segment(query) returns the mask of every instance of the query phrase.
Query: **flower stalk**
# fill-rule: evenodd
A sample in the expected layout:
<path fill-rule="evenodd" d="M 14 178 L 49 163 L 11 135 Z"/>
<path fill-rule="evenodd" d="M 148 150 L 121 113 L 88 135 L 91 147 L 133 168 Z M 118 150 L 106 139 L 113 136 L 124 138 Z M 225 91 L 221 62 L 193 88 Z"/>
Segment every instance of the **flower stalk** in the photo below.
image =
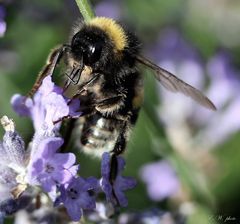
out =
<path fill-rule="evenodd" d="M 94 17 L 95 17 L 95 15 L 92 9 L 91 5 L 88 0 L 76 0 L 76 3 L 85 21 L 88 22 L 90 20 Z"/>

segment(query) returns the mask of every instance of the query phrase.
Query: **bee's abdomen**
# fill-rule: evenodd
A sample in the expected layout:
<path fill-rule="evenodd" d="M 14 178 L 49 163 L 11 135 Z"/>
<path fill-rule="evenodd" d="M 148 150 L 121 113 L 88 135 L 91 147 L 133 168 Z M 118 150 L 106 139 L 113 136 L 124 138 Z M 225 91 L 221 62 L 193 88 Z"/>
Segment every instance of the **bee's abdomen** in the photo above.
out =
<path fill-rule="evenodd" d="M 116 141 L 118 135 L 118 131 L 119 121 L 113 119 L 109 119 L 105 118 L 98 114 L 94 114 L 94 115 L 85 118 L 82 128 L 80 141 L 81 145 L 81 151 L 82 149 L 85 153 L 93 155 L 98 157 L 102 155 L 103 152 L 112 150 Z"/>

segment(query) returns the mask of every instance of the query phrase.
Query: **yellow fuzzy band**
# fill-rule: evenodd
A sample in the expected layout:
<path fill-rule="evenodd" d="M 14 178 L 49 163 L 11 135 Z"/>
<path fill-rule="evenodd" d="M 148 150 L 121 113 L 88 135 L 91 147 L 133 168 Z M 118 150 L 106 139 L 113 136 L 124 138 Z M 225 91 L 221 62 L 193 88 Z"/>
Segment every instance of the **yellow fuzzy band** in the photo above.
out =
<path fill-rule="evenodd" d="M 115 46 L 116 50 L 120 51 L 124 49 L 126 47 L 127 43 L 127 38 L 125 33 L 122 27 L 118 24 L 112 19 L 103 17 L 96 17 L 89 21 L 89 25 L 92 25 L 97 27 L 103 30 L 110 38 L 113 42 Z"/>

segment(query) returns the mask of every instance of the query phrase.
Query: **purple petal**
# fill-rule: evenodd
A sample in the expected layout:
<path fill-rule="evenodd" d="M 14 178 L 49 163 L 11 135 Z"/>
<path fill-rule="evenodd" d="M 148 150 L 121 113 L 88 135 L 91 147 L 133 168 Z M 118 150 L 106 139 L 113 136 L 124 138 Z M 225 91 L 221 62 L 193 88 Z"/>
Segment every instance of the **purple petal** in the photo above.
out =
<path fill-rule="evenodd" d="M 43 128 L 45 121 L 46 111 L 45 106 L 44 108 L 41 102 L 42 101 L 37 101 L 35 100 L 34 104 L 30 112 L 31 112 L 31 118 L 33 122 L 34 128 L 37 131 L 41 130 Z"/>
<path fill-rule="evenodd" d="M 51 138 L 44 139 L 40 144 L 38 150 L 38 156 L 43 158 L 48 159 L 54 156 L 56 152 L 60 147 L 63 143 L 63 139 L 59 137 L 49 137 Z"/>
<path fill-rule="evenodd" d="M 39 185 L 40 183 L 38 179 L 38 175 L 41 174 L 41 173 L 43 169 L 43 161 L 40 157 L 40 159 L 38 159 L 34 161 L 30 161 L 30 162 L 27 168 L 27 182 L 31 185 Z"/>
<path fill-rule="evenodd" d="M 56 153 L 53 158 L 53 162 L 56 164 L 58 164 L 67 169 L 68 168 L 70 168 L 76 161 L 76 156 L 72 153 Z"/>
<path fill-rule="evenodd" d="M 171 166 L 167 161 L 162 161 L 158 162 L 145 165 L 141 170 L 140 173 L 142 180 L 146 183 L 147 189 L 149 196 L 152 200 L 158 201 L 163 199 L 169 197 L 174 194 L 179 190 L 180 184 L 178 179 L 174 170 Z"/>
<path fill-rule="evenodd" d="M 43 159 L 39 158 L 41 159 L 37 159 L 32 165 L 33 171 L 33 175 L 36 175 L 40 173 L 44 168 L 44 166 Z"/>
<path fill-rule="evenodd" d="M 124 193 L 119 189 L 115 189 L 115 192 L 114 190 L 117 199 L 119 203 L 120 206 L 123 207 L 127 207 L 128 203 L 128 201 Z"/>
<path fill-rule="evenodd" d="M 7 25 L 5 21 L 0 21 L 0 37 L 3 37 L 6 31 L 7 27 Z"/>
<path fill-rule="evenodd" d="M 81 114 L 80 110 L 79 112 L 80 108 L 80 101 L 77 99 L 75 99 L 70 101 L 72 102 L 68 105 L 69 107 L 69 115 L 73 117 L 79 117 Z"/>
<path fill-rule="evenodd" d="M 57 187 L 58 191 L 59 193 L 60 191 L 60 196 L 57 197 L 54 202 L 54 207 L 56 207 L 60 205 L 62 203 L 66 201 L 67 197 L 67 193 L 66 189 L 64 185 L 61 185 Z"/>
<path fill-rule="evenodd" d="M 25 96 L 21 96 L 20 94 L 16 94 L 12 96 L 11 100 L 11 104 L 15 112 L 20 116 L 30 116 L 30 109 L 32 108 L 33 104 L 32 100 L 29 97 L 28 100 Z"/>
<path fill-rule="evenodd" d="M 116 185 L 118 185 L 120 189 L 125 191 L 126 190 L 134 188 L 137 184 L 136 180 L 134 178 L 130 177 L 121 177 L 116 180 Z"/>
<path fill-rule="evenodd" d="M 94 196 L 90 196 L 90 193 L 89 195 L 88 191 L 77 189 L 79 188 L 75 188 L 74 190 L 79 192 L 78 193 L 77 198 L 71 199 L 73 198 L 69 198 L 66 200 L 68 201 L 63 204 L 68 207 L 69 203 L 74 204 L 78 204 L 79 207 L 83 209 L 87 209 L 90 210 L 95 208 L 95 200 Z"/>
<path fill-rule="evenodd" d="M 95 198 L 89 194 L 88 190 L 93 189 L 90 185 L 90 183 L 94 180 L 92 179 L 87 181 L 80 177 L 77 178 L 73 179 L 72 179 L 71 183 L 68 186 L 66 190 L 66 196 L 65 200 L 63 200 L 64 205 L 68 211 L 69 215 L 73 221 L 77 221 L 80 219 L 81 215 L 81 209 L 84 209 L 91 210 L 95 208 Z"/>
<path fill-rule="evenodd" d="M 75 165 L 67 169 L 69 173 L 71 173 L 72 176 L 76 176 L 78 171 L 79 171 L 79 169 L 80 165 Z"/>
<path fill-rule="evenodd" d="M 111 184 L 108 179 L 102 178 L 100 182 L 101 187 L 106 196 L 107 200 L 108 201 L 112 201 L 114 197 L 113 196 L 113 188 Z"/>
<path fill-rule="evenodd" d="M 61 184 L 64 184 L 70 181 L 74 176 L 67 170 L 59 170 L 57 171 L 52 173 L 51 178 L 55 180 L 57 182 Z"/>
<path fill-rule="evenodd" d="M 109 166 L 110 162 L 110 154 L 106 152 L 104 154 L 103 152 L 102 159 L 101 168 L 101 172 L 102 176 L 108 179 L 110 174 L 110 164 Z"/>
<path fill-rule="evenodd" d="M 122 171 L 123 169 L 124 171 L 125 164 L 125 160 L 120 156 L 117 157 L 118 165 L 118 173 Z"/>
<path fill-rule="evenodd" d="M 51 76 L 46 76 L 42 82 L 42 84 L 39 89 L 38 92 L 38 93 L 46 96 L 47 95 L 52 92 L 53 92 L 55 84 L 52 81 L 52 80 Z"/>
<path fill-rule="evenodd" d="M 47 96 L 43 101 L 43 102 L 46 106 L 45 105 L 46 111 L 46 115 L 45 122 L 51 126 L 54 121 L 57 121 L 62 118 L 68 115 L 69 113 L 69 107 L 66 102 L 66 101 L 63 96 L 60 95 L 53 92 Z"/>
<path fill-rule="evenodd" d="M 92 210 L 95 209 L 96 205 L 94 197 L 90 196 L 88 192 L 83 192 L 85 193 L 82 193 L 80 198 L 79 198 L 78 202 L 82 209 L 88 210 Z"/>
<path fill-rule="evenodd" d="M 101 191 L 100 187 L 100 183 L 99 180 L 94 177 L 90 177 L 86 178 L 86 181 L 88 186 L 87 190 L 91 189 L 92 190 L 93 190 L 97 193 Z"/>
<path fill-rule="evenodd" d="M 119 202 L 120 206 L 127 206 L 127 200 L 125 196 L 124 195 L 123 191 L 133 188 L 136 184 L 136 181 L 131 178 L 126 178 L 121 176 L 121 171 L 124 169 L 125 163 L 124 159 L 118 155 L 117 160 L 118 164 L 117 165 L 117 172 L 115 180 L 113 180 L 113 186 L 110 180 L 110 171 L 111 167 L 110 158 L 110 154 L 108 153 L 104 153 L 102 157 L 102 164 L 101 168 L 102 172 L 102 178 L 100 182 L 101 187 L 106 196 L 107 200 L 108 201 L 115 205 L 117 204 L 117 200 Z"/>
<path fill-rule="evenodd" d="M 46 173 L 42 174 L 41 173 L 38 177 L 39 183 L 40 181 L 42 188 L 45 190 L 43 191 L 49 192 L 54 191 L 56 188 L 56 183 L 52 178 L 51 176 Z"/>
<path fill-rule="evenodd" d="M 68 186 L 67 189 L 73 188 L 74 189 L 80 189 L 80 191 L 85 184 L 85 180 L 83 178 L 79 177 L 78 178 L 74 178 Z"/>
<path fill-rule="evenodd" d="M 67 210 L 68 214 L 70 217 L 72 221 L 77 221 L 75 222 L 79 221 L 82 215 L 82 213 L 81 209 L 77 203 L 75 203 L 69 202 L 71 203 L 66 203 L 65 206 Z"/>

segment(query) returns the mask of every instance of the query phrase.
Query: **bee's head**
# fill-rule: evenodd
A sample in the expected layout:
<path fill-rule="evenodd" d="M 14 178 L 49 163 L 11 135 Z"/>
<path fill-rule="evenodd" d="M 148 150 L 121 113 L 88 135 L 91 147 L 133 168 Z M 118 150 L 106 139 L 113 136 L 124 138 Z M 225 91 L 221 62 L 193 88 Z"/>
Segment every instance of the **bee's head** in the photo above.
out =
<path fill-rule="evenodd" d="M 84 27 L 78 32 L 73 36 L 71 43 L 71 51 L 73 55 L 76 60 L 83 60 L 83 63 L 86 65 L 93 67 L 93 66 L 98 67 L 104 66 L 109 58 L 111 58 L 112 52 L 113 54 L 111 43 L 108 39 L 107 35 L 103 32 L 100 29 L 86 26 L 87 27 Z"/>
<path fill-rule="evenodd" d="M 100 17 L 96 17 L 81 27 L 79 31 L 74 35 L 71 41 L 71 49 L 73 56 L 76 60 L 83 60 L 84 64 L 95 68 L 99 68 L 106 69 L 107 65 L 112 64 L 118 64 L 116 63 L 121 57 L 122 53 L 128 46 L 128 39 L 124 30 L 118 23 L 113 20 L 109 18 Z"/>

